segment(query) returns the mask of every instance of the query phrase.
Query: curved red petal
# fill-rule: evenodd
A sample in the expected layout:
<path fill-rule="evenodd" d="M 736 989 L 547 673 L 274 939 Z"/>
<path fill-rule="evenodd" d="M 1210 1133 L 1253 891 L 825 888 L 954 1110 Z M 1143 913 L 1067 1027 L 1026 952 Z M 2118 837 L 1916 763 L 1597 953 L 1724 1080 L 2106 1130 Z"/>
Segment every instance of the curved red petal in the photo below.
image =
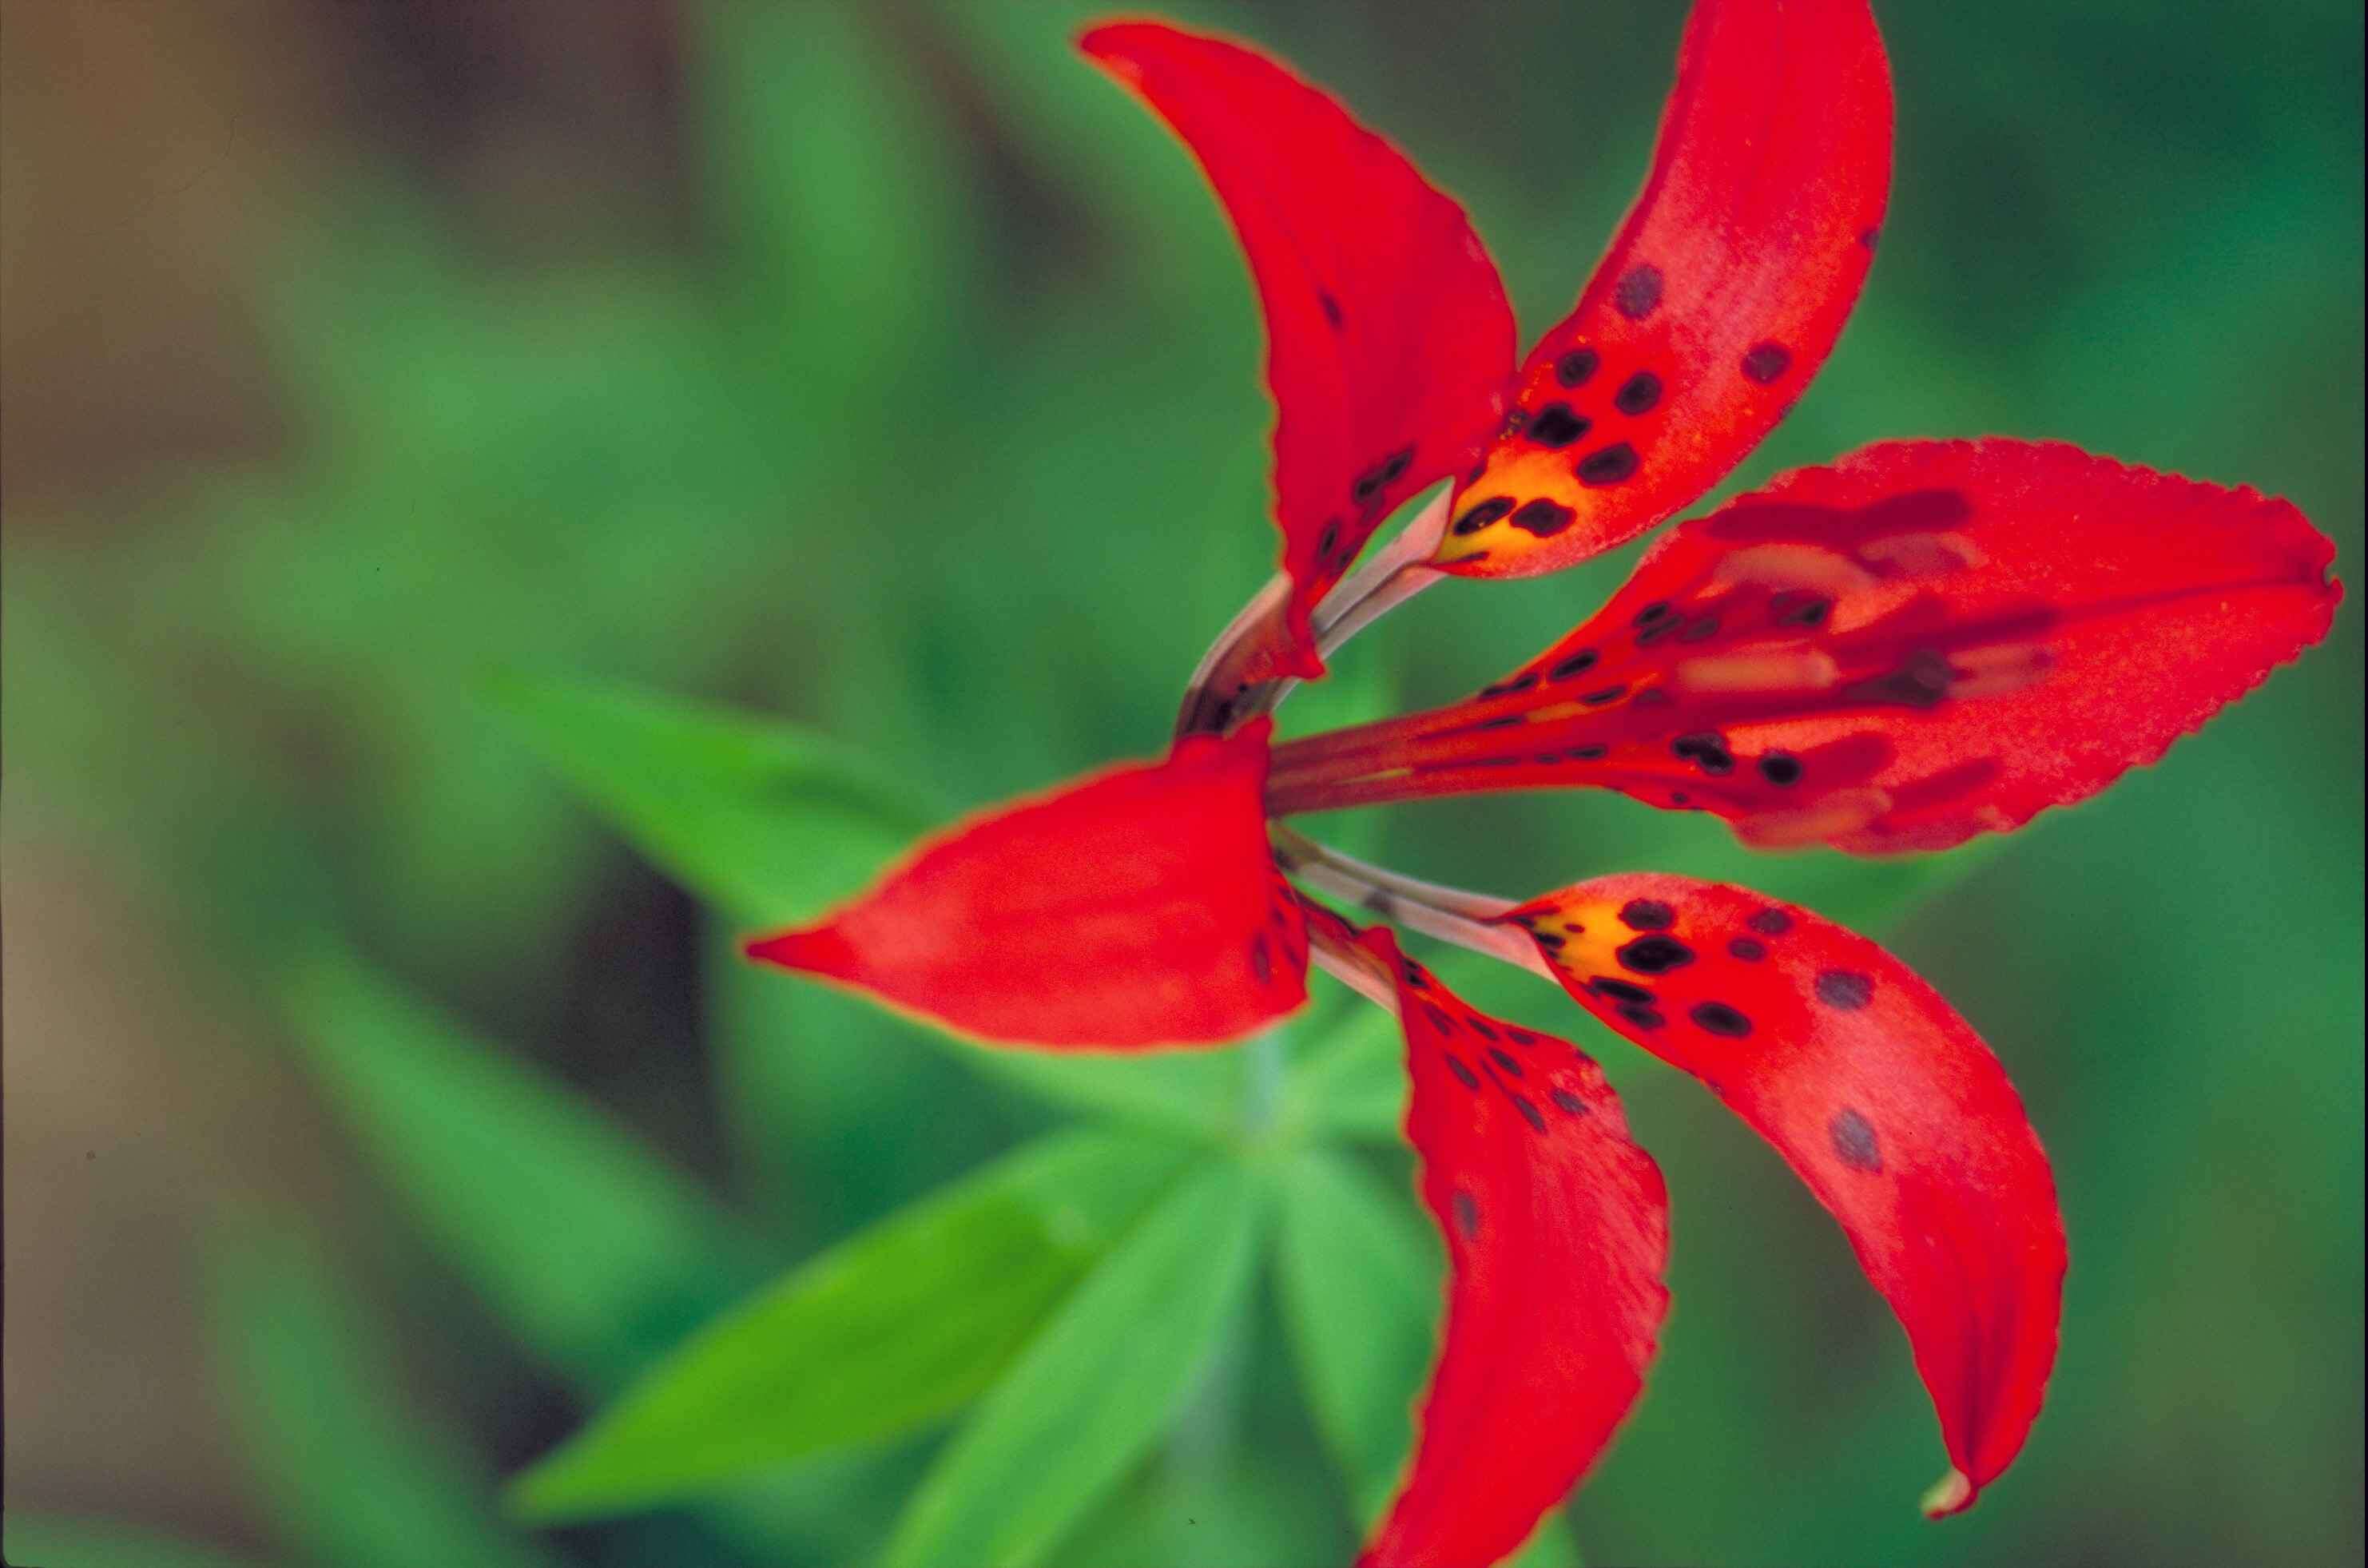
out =
<path fill-rule="evenodd" d="M 2064 445 L 1995 441 L 1881 443 L 1828 468 L 1802 470 L 1669 532 L 1601 613 L 1477 699 L 1446 709 L 1279 749 L 1270 792 L 1276 810 L 1465 790 L 1597 784 L 1661 806 L 1716 812 L 1761 846 L 1825 842 L 1861 853 L 1942 848 L 2098 792 L 2130 767 L 2146 764 L 2326 632 L 2340 593 L 2326 576 L 2333 548 L 2289 503 L 2127 466 Z"/>
<path fill-rule="evenodd" d="M 1892 102 L 1887 62 L 1866 0 L 1701 0 L 1690 19 L 1651 173 L 1635 205 L 1570 315 L 1533 348 L 1520 371 L 1515 421 L 1463 490 L 1436 563 L 1463 575 L 1524 576 L 1557 570 L 1632 539 L 1701 496 L 1767 435 L 1803 391 L 1839 335 L 1872 260 L 1891 175 Z"/>
<path fill-rule="evenodd" d="M 2010 1464 L 2038 1413 L 2056 1347 L 2066 1249 L 2050 1166 L 2003 1068 L 1975 1033 L 1930 986 L 1876 944 L 1803 910 L 1742 890 L 1668 875 L 1604 877 L 1530 902 L 1503 917 L 1530 930 L 1568 992 L 1610 1028 L 1700 1079 L 1778 1150 L 1841 1224 L 1866 1273 L 1905 1325 L 1954 1470 L 1926 1500 L 1934 1514 L 1961 1510 Z"/>
<path fill-rule="evenodd" d="M 1258 721 L 1230 738 L 1186 737 L 1165 762 L 1123 766 L 971 820 L 923 846 L 871 890 L 819 924 L 750 942 L 749 956 L 851 985 L 950 1028 L 994 1042 L 1065 1048 L 1221 1043 L 1293 1010 L 1305 997 L 1306 934 L 1298 905 L 1270 862 L 1259 803 L 1270 722 Z"/>
<path fill-rule="evenodd" d="M 1446 1240 L 1452 1267 L 1441 1352 L 1418 1413 L 1418 1438 L 1408 1477 L 1359 1562 L 1361 1568 L 1480 1568 L 1513 1552 L 1590 1466 L 1638 1395 L 1666 1310 L 1667 1199 L 1659 1170 L 1629 1138 L 1622 1107 L 1596 1064 L 1565 1041 L 1474 1012 L 1376 929 L 1360 939 L 1395 973 L 1413 1090 L 1406 1132 L 1421 1157 L 1420 1195 Z"/>
<path fill-rule="evenodd" d="M 1262 307 L 1269 338 L 1268 382 L 1280 414 L 1274 437 L 1276 515 L 1293 594 L 1235 677 L 1247 681 L 1323 673 L 1307 621 L 1309 611 L 1398 503 L 1469 464 L 1500 422 L 1515 350 L 1514 322 L 1497 274 L 1459 205 L 1437 190 L 1391 144 L 1357 123 L 1327 95 L 1242 44 L 1146 21 L 1097 27 L 1079 40 L 1085 53 L 1139 95 L 1182 139 L 1208 176 L 1244 247 Z"/>

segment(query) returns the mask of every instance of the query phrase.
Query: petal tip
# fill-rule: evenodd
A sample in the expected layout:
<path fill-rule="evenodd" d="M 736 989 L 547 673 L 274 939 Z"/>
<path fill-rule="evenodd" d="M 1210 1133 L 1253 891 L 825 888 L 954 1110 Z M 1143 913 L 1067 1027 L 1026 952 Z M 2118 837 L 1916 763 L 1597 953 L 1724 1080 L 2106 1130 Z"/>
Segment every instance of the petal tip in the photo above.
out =
<path fill-rule="evenodd" d="M 1937 1519 L 1963 1512 L 1973 1505 L 1977 1494 L 1967 1476 L 1953 1467 L 1924 1492 L 1919 1501 L 1919 1507 L 1927 1518 Z"/>
<path fill-rule="evenodd" d="M 826 973 L 839 972 L 845 966 L 834 959 L 844 956 L 846 944 L 832 926 L 819 926 L 784 931 L 748 939 L 742 944 L 743 956 L 749 960 L 795 971 Z"/>

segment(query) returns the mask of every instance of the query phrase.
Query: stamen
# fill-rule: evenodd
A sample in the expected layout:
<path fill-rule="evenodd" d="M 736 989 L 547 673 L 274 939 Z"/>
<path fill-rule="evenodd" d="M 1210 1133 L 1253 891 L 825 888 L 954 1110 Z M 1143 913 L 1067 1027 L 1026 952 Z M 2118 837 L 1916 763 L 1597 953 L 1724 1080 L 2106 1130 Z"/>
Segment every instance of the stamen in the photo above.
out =
<path fill-rule="evenodd" d="M 1552 979 L 1553 972 L 1527 934 L 1492 922 L 1517 905 L 1514 901 L 1418 881 L 1360 860 L 1310 839 L 1293 829 L 1271 825 L 1270 837 L 1278 864 L 1313 889 L 1424 934 L 1513 964 Z"/>

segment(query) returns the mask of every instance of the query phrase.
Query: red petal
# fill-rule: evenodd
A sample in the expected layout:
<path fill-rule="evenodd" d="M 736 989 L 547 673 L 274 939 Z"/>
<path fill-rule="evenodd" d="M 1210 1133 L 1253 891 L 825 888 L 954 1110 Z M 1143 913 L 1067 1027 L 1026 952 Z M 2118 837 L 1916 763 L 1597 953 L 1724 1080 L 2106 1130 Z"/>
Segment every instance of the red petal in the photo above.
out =
<path fill-rule="evenodd" d="M 1292 1011 L 1305 998 L 1306 935 L 1297 904 L 1271 865 L 1259 803 L 1270 722 L 1256 722 L 1230 738 L 1186 737 L 1165 762 L 1118 767 L 1031 801 L 979 816 L 926 845 L 871 890 L 817 926 L 751 942 L 749 956 L 844 983 L 957 1030 L 994 1041 L 1062 1048 L 1214 1043 L 1237 1037 Z"/>
<path fill-rule="evenodd" d="M 1891 180 L 1892 99 L 1883 45 L 1864 0 L 1701 0 L 1688 26 L 1652 171 L 1637 202 L 1570 316 L 1540 342 L 1521 369 L 1516 424 L 1464 490 L 1438 562 L 1467 575 L 1524 576 L 1560 569 L 1632 539 L 1702 495 L 1765 437 L 1804 388 L 1838 338 L 1870 264 Z"/>
<path fill-rule="evenodd" d="M 1629 875 L 1603 878 L 1532 901 L 1503 917 L 1530 928 L 1569 993 L 1614 1030 L 1702 1080 L 1781 1153 L 1842 1225 L 1866 1273 L 1905 1325 L 1956 1473 L 1928 1497 L 1928 1512 L 1957 1512 L 2009 1465 L 2037 1415 L 2056 1347 L 2065 1245 L 2050 1167 L 2003 1068 L 1970 1027 L 1907 968 L 1873 943 L 1808 913 L 1739 889 L 1671 876 Z"/>
<path fill-rule="evenodd" d="M 1391 145 L 1350 119 L 1332 98 L 1255 51 L 1233 42 L 1145 21 L 1099 27 L 1080 39 L 1082 51 L 1140 96 L 1182 139 L 1206 172 L 1244 246 L 1267 322 L 1269 384 L 1280 414 L 1274 438 L 1278 520 L 1293 595 L 1237 679 L 1322 675 L 1307 616 L 1387 514 L 1409 495 L 1469 465 L 1500 421 L 1515 349 L 1513 318 L 1496 271 L 1460 207 L 1435 188 Z"/>
<path fill-rule="evenodd" d="M 1269 799 L 1277 811 L 1477 790 L 1599 783 L 1658 805 L 1712 810 L 1763 846 L 1823 841 L 1862 853 L 1944 847 L 2098 792 L 2130 767 L 2146 763 L 2326 631 L 2340 590 L 2324 578 L 2333 549 L 2290 504 L 2126 466 L 2064 446 L 1997 441 L 1882 443 L 1829 468 L 1799 471 L 1665 537 L 1604 611 L 1478 699 L 1279 749 Z"/>
<path fill-rule="evenodd" d="M 1413 1088 L 1406 1131 L 1422 1158 L 1421 1196 L 1446 1239 L 1452 1267 L 1442 1351 L 1419 1412 L 1419 1437 L 1409 1477 L 1362 1557 L 1360 1568 L 1477 1568 L 1511 1553 L 1588 1469 L 1638 1395 L 1666 1310 L 1667 1198 L 1657 1167 L 1630 1139 L 1621 1106 L 1595 1063 L 1564 1041 L 1474 1012 L 1377 929 L 1361 940 L 1395 973 Z"/>

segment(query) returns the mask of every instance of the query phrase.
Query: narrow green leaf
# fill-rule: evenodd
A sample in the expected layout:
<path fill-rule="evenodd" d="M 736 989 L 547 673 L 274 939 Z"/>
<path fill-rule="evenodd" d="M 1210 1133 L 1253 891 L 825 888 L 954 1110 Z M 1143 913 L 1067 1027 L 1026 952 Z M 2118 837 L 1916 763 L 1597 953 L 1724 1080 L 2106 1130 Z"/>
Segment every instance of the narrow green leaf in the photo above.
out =
<path fill-rule="evenodd" d="M 549 1568 L 551 1562 L 535 1545 L 508 1534 L 495 1518 L 471 1457 L 421 1409 L 414 1408 L 351 1301 L 342 1296 L 318 1258 L 284 1231 L 250 1223 L 217 1239 L 210 1262 L 208 1322 L 227 1405 L 254 1465 L 264 1502 L 292 1548 L 316 1561 L 347 1568 Z"/>
<path fill-rule="evenodd" d="M 781 723 L 722 709 L 595 686 L 511 680 L 498 687 L 498 699 L 529 742 L 626 837 L 670 875 L 744 921 L 782 923 L 807 918 L 860 888 L 905 842 L 927 827 L 937 812 L 904 783 L 842 745 Z"/>
<path fill-rule="evenodd" d="M 158 1535 L 144 1528 L 110 1520 L 32 1514 L 11 1507 L 0 1528 L 0 1554 L 16 1568 L 252 1568 L 255 1560 Z"/>
<path fill-rule="evenodd" d="M 1408 1087 L 1405 1066 L 1403 1037 L 1394 1014 L 1359 1003 L 1301 1057 L 1284 1082 L 1280 1116 L 1286 1126 L 1323 1135 L 1370 1142 L 1400 1142 Z"/>
<path fill-rule="evenodd" d="M 579 1386 L 599 1388 L 618 1381 L 720 1309 L 757 1276 L 753 1250 L 691 1184 L 564 1086 L 464 1033 L 453 1023 L 340 954 L 325 953 L 294 974 L 283 995 L 295 1036 L 321 1085 L 426 1232 L 534 1352 Z"/>
<path fill-rule="evenodd" d="M 1317 1425 L 1349 1488 L 1360 1526 L 1371 1528 L 1393 1496 L 1412 1450 L 1414 1407 L 1436 1353 L 1442 1302 L 1443 1252 L 1438 1238 L 1406 1197 L 1393 1196 L 1363 1167 L 1328 1150 L 1304 1149 L 1280 1170 L 1281 1214 L 1277 1270 L 1281 1312 Z M 1512 1568 L 1577 1568 L 1577 1552 L 1565 1520 L 1551 1513 L 1511 1562 Z"/>
<path fill-rule="evenodd" d="M 885 1568 L 926 1568 L 956 1562 L 969 1568 L 1008 1568 L 1040 1561 L 1067 1529 L 1144 1457 L 1184 1403 L 1246 1297 L 1254 1273 L 1260 1209 L 1258 1188 L 1247 1169 L 1225 1162 L 1207 1166 L 1175 1192 L 1108 1257 L 1047 1325 L 946 1449 L 903 1517 L 884 1556 Z"/>
<path fill-rule="evenodd" d="M 1412 1408 L 1437 1343 L 1443 1266 L 1441 1244 L 1406 1201 L 1394 1198 L 1369 1171 L 1331 1151 L 1313 1147 L 1298 1153 L 1280 1171 L 1281 1224 L 1276 1263 L 1280 1306 L 1318 1429 L 1326 1441 L 1362 1522 L 1370 1522 L 1389 1494 L 1412 1448 Z"/>
<path fill-rule="evenodd" d="M 700 1333 L 637 1383 L 587 1427 L 513 1483 L 513 1506 L 539 1518 L 575 1517 L 648 1506 L 825 1450 L 894 1437 L 961 1408 L 996 1380 L 1056 1304 L 1160 1189 L 1181 1164 L 1182 1149 L 1099 1131 L 1047 1138 L 822 1255 Z"/>

